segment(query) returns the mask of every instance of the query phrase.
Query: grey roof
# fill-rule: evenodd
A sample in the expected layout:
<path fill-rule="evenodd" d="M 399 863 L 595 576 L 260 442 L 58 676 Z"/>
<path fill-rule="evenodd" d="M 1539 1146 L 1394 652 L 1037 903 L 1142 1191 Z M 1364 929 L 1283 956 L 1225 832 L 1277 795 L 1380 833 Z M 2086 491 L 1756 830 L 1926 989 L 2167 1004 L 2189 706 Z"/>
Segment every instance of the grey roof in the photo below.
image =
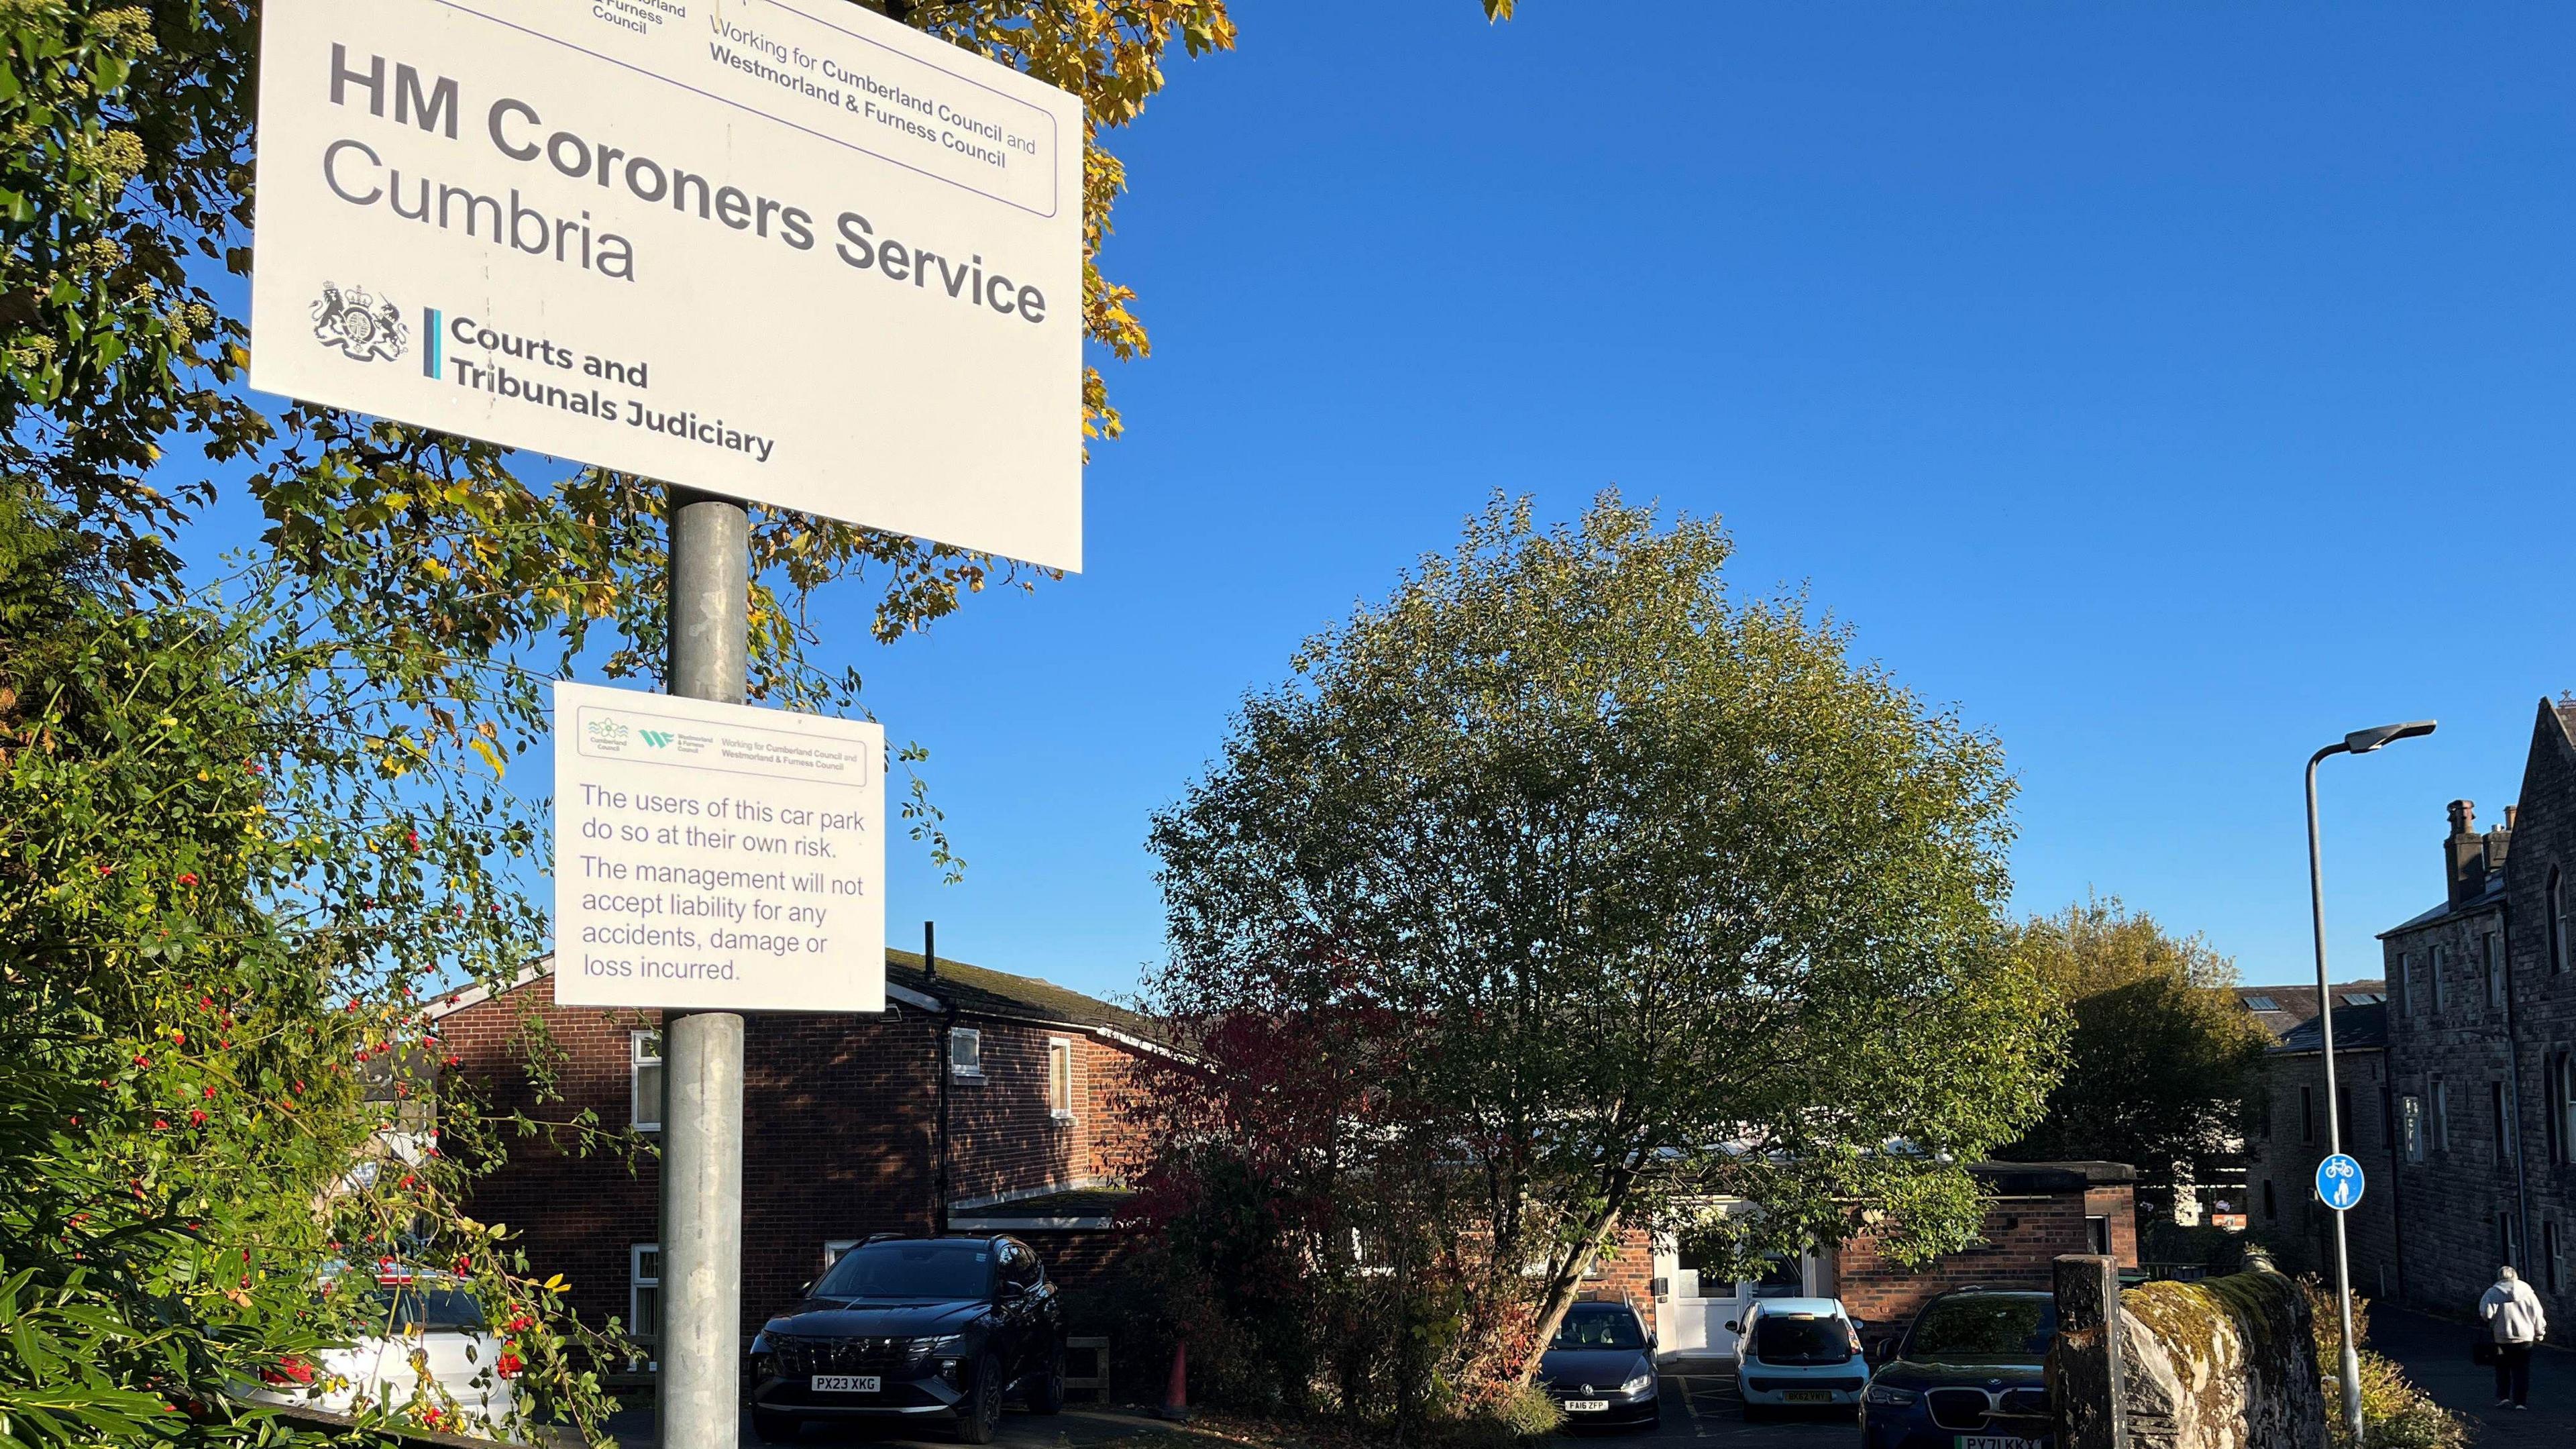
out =
<path fill-rule="evenodd" d="M 1053 1230 L 1097 1230 L 1111 1228 L 1138 1197 L 1133 1190 L 1111 1186 L 1073 1189 L 984 1206 L 951 1210 L 951 1231 L 1034 1232 Z"/>
<path fill-rule="evenodd" d="M 2378 938 L 2385 940 L 2397 935 L 2448 919 L 2478 913 L 2499 907 L 2505 895 L 2504 872 L 2497 870 L 2488 873 L 2478 893 L 2462 901 L 2441 903 L 2379 934 Z"/>
<path fill-rule="evenodd" d="M 2313 984 L 2240 986 L 2233 988 L 2241 1005 L 2278 1039 L 2301 1025 L 2314 1020 L 2318 1013 L 2317 989 Z M 2358 996 L 2384 998 L 2387 982 L 2376 978 L 2339 983 L 2330 988 L 2339 1005 L 2367 1004 L 2351 999 Z"/>
<path fill-rule="evenodd" d="M 1037 978 L 1018 976 L 941 957 L 935 979 L 923 969 L 923 959 L 918 953 L 888 949 L 886 978 L 889 988 L 936 1000 L 938 1009 L 953 1007 L 962 1014 L 1103 1030 L 1168 1047 L 1170 1037 L 1145 1015 Z M 496 992 L 480 985 L 455 992 L 431 1005 L 427 1014 L 434 1020 L 490 999 Z M 531 964 L 502 986 L 501 992 L 513 991 L 553 973 L 554 960 L 550 955 Z"/>
<path fill-rule="evenodd" d="M 964 1013 L 1109 1029 L 1148 1040 L 1160 1041 L 1163 1035 L 1151 1020 L 1139 1013 L 1036 978 L 1014 975 L 940 957 L 935 977 L 924 970 L 923 956 L 912 951 L 887 951 L 887 982 L 936 998 Z"/>
<path fill-rule="evenodd" d="M 1994 1162 L 1973 1163 L 1967 1169 L 1988 1191 L 2000 1195 L 2046 1195 L 2080 1192 L 2093 1185 L 2134 1183 L 2137 1171 L 2129 1164 L 2095 1161 L 2045 1162 Z"/>
<path fill-rule="evenodd" d="M 2388 1043 L 2386 1003 L 2339 1007 L 2332 1016 L 2337 1052 L 2384 1049 Z M 2288 1032 L 2270 1052 L 2283 1055 L 2322 1052 L 2322 1025 L 2313 1019 Z"/>

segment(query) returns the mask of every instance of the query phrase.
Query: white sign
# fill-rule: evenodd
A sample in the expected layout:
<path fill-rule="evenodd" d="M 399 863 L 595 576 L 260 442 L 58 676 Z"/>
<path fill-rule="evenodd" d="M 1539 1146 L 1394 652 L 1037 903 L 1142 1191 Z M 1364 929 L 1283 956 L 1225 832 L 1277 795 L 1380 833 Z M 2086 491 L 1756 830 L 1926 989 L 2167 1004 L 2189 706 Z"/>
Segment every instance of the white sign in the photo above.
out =
<path fill-rule="evenodd" d="M 1068 570 L 1080 566 L 1083 113 L 1078 98 L 840 0 L 267 0 L 263 22 L 251 383 L 255 388 Z"/>
<path fill-rule="evenodd" d="M 877 724 L 565 683 L 555 684 L 555 996 L 565 1006 L 878 1013 L 884 1005 L 884 740 Z"/>

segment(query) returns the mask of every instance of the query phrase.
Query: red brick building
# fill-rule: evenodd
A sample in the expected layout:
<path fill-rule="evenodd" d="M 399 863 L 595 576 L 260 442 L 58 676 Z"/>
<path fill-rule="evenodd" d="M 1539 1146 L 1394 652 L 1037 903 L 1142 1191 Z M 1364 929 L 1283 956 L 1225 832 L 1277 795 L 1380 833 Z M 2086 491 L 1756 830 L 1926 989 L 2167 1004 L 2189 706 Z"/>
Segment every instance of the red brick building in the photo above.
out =
<path fill-rule="evenodd" d="M 1728 1329 L 1758 1297 L 1807 1295 L 1840 1298 L 1852 1314 L 1868 1323 L 1871 1335 L 1903 1326 L 1934 1294 L 1965 1286 L 2047 1288 L 2057 1255 L 2106 1252 L 2129 1270 L 2138 1266 L 2134 1168 L 2118 1163 L 1979 1163 L 1969 1169 L 1989 1196 L 1979 1243 L 1916 1271 L 1882 1256 L 1878 1234 L 1866 1228 L 1838 1248 L 1782 1261 L 1763 1280 L 1705 1280 L 1686 1243 L 1656 1238 L 1640 1228 L 1625 1229 L 1589 1289 L 1600 1296 L 1623 1296 L 1654 1315 L 1660 1346 L 1667 1353 L 1716 1356 L 1732 1353 L 1733 1335 Z M 1720 1203 L 1709 1210 L 1728 1211 L 1738 1205 Z"/>
<path fill-rule="evenodd" d="M 1112 1251 L 1120 1165 L 1133 1134 L 1119 1108 L 1119 1084 L 1142 1054 L 1162 1051 L 1140 1017 L 1042 981 L 940 960 L 933 974 L 913 953 L 889 952 L 884 1015 L 753 1015 L 746 1026 L 743 1304 L 747 1328 L 789 1303 L 844 1248 L 878 1232 L 1008 1231 L 1033 1243 L 1059 1278 L 1080 1282 Z M 556 1007 L 547 970 L 500 994 L 468 993 L 434 1009 L 440 1036 L 460 1062 L 447 1070 L 489 1096 L 496 1110 L 561 1124 L 593 1112 L 602 1128 L 659 1130 L 659 1012 Z M 539 1274 L 561 1272 L 586 1319 L 620 1318 L 648 1335 L 658 1306 L 658 1159 L 612 1146 L 584 1155 L 561 1133 L 510 1140 L 508 1163 L 483 1182 L 470 1209 L 483 1220 L 511 1224 Z M 531 1033 L 540 1028 L 556 1054 L 551 1096 L 543 1100 L 528 1068 Z"/>

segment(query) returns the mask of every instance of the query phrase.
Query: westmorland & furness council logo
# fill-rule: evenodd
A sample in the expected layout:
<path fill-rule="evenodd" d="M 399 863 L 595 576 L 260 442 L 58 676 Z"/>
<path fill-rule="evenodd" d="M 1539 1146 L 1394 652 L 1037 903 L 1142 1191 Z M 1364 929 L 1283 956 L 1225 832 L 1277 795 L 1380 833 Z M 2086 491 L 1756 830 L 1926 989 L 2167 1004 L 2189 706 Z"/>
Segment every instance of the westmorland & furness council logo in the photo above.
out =
<path fill-rule="evenodd" d="M 343 290 L 327 281 L 312 311 L 316 339 L 358 362 L 398 360 L 407 348 L 409 333 L 399 308 L 389 300 L 379 298 L 362 286 Z"/>

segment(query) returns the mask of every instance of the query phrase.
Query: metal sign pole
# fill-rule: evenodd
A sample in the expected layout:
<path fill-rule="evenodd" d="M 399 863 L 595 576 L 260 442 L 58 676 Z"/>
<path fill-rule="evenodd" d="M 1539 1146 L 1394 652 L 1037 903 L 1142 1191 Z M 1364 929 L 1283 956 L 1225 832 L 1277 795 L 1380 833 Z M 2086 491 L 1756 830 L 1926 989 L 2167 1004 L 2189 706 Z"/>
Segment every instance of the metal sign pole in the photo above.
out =
<path fill-rule="evenodd" d="M 657 1343 L 658 1375 L 657 1443 L 664 1449 L 705 1449 L 737 1443 L 740 1424 L 744 1019 L 738 1012 L 665 1013 L 661 1223 L 662 1297 Z M 671 490 L 668 573 L 668 692 L 672 695 L 740 704 L 745 700 L 747 676 L 748 523 L 745 505 L 676 488 Z"/>
<path fill-rule="evenodd" d="M 2341 744 L 2318 752 L 2308 763 L 2306 774 L 2306 802 L 2320 1029 L 2330 1156 L 2342 1154 L 2338 1083 L 2322 893 L 2322 872 L 2316 770 L 2326 755 L 2347 749 Z M 2364 1435 L 2359 1363 L 2354 1339 L 2350 1267 L 2344 1212 L 2333 1212 L 2337 1300 L 2340 1330 L 2339 1374 L 2342 1392 L 2342 1412 L 2351 1444 L 2361 1445 Z"/>

